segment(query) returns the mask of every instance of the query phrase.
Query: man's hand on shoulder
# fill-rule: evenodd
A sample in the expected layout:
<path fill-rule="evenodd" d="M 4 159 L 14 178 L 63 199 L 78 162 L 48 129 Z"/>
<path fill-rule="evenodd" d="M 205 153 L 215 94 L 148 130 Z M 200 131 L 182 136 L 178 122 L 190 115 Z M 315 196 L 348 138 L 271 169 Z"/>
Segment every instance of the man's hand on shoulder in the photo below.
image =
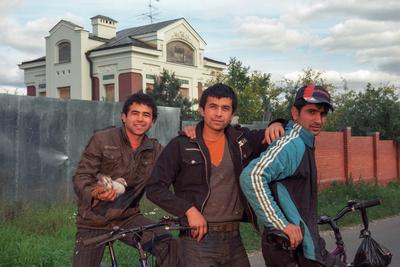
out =
<path fill-rule="evenodd" d="M 283 125 L 279 122 L 273 122 L 269 127 L 265 129 L 265 133 L 264 138 L 262 141 L 262 144 L 270 144 L 276 139 L 284 135 L 284 130 Z"/>
<path fill-rule="evenodd" d="M 289 223 L 282 231 L 289 237 L 291 247 L 294 249 L 301 243 L 303 239 L 303 235 L 300 227 L 296 225 L 292 224 Z"/>
<path fill-rule="evenodd" d="M 189 226 L 193 228 L 191 231 L 192 235 L 192 237 L 197 239 L 197 241 L 200 241 L 207 232 L 208 231 L 207 226 L 207 222 L 204 217 L 201 213 L 197 208 L 193 206 L 187 210 L 185 214 L 188 220 Z"/>
<path fill-rule="evenodd" d="M 185 135 L 191 139 L 197 138 L 196 137 L 196 127 L 194 126 L 187 126 L 183 128 L 182 131 Z"/>

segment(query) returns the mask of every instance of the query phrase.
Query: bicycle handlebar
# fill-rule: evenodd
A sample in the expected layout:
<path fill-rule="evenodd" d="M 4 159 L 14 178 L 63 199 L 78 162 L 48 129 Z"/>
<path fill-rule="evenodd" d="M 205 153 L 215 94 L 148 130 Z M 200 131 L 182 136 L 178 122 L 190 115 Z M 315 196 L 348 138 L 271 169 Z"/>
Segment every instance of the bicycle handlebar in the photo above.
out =
<path fill-rule="evenodd" d="M 355 204 L 355 209 L 360 209 L 367 208 L 379 205 L 381 204 L 381 200 L 379 199 L 373 199 L 375 200 L 371 200 L 360 203 Z"/>
<path fill-rule="evenodd" d="M 159 227 L 164 227 L 165 230 L 188 230 L 192 228 L 188 226 L 178 226 L 177 224 L 178 220 L 176 218 L 172 218 L 165 216 L 160 222 L 132 228 L 127 229 L 123 229 L 116 227 L 110 232 L 91 238 L 86 239 L 82 241 L 85 246 L 96 244 L 99 246 L 106 243 L 125 237 L 128 233 L 139 233 Z"/>
<path fill-rule="evenodd" d="M 358 202 L 351 200 L 349 200 L 346 206 L 341 210 L 333 217 L 325 216 L 321 216 L 318 221 L 318 224 L 330 224 L 331 221 L 335 222 L 342 218 L 344 215 L 350 212 L 358 210 L 364 210 L 371 207 L 376 206 L 381 204 L 381 200 L 377 199 L 373 199 L 375 200 L 370 200 L 362 202 Z"/>

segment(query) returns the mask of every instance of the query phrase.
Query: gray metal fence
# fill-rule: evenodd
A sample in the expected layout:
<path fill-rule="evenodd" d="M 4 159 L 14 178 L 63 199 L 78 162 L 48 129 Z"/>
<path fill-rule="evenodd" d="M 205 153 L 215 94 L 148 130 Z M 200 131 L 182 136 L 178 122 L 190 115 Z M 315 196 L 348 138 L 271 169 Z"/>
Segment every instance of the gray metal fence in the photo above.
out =
<path fill-rule="evenodd" d="M 121 124 L 120 115 L 122 108 L 122 103 L 101 102 L 77 100 L 63 100 L 41 97 L 20 96 L 0 94 L 0 202 L 29 201 L 42 201 L 46 202 L 53 201 L 59 202 L 72 200 L 74 196 L 72 188 L 71 179 L 80 157 L 81 152 L 94 130 L 101 129 L 109 126 Z M 164 107 L 159 107 L 159 118 L 148 135 L 158 138 L 162 144 L 166 144 L 169 140 L 177 134 L 180 124 L 180 110 L 176 108 Z"/>

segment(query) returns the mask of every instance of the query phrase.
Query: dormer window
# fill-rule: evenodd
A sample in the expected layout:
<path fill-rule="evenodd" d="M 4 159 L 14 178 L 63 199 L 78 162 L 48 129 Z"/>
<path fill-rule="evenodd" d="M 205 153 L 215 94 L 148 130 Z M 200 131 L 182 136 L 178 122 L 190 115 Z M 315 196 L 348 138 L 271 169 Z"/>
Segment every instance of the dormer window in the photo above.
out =
<path fill-rule="evenodd" d="M 66 63 L 71 62 L 71 46 L 69 42 L 64 41 L 59 44 L 58 45 L 58 63 Z"/>
<path fill-rule="evenodd" d="M 182 42 L 178 41 L 174 41 L 167 44 L 167 61 L 170 62 L 194 66 L 194 50 L 188 45 Z"/>

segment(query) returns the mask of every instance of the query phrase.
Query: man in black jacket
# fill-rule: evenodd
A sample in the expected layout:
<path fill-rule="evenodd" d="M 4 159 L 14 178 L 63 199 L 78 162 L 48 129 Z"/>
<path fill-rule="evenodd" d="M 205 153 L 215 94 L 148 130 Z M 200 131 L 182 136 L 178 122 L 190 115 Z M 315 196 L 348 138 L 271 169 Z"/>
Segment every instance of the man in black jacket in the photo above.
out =
<path fill-rule="evenodd" d="M 246 252 L 240 238 L 239 226 L 241 220 L 250 221 L 255 225 L 256 219 L 239 186 L 239 176 L 244 166 L 251 160 L 259 155 L 268 146 L 261 143 L 264 138 L 264 130 L 257 130 L 251 131 L 246 128 L 229 126 L 237 106 L 237 98 L 231 87 L 221 84 L 215 84 L 204 91 L 201 98 L 199 110 L 204 120 L 196 126 L 196 138 L 192 139 L 185 136 L 179 136 L 173 139 L 164 149 L 156 163 L 146 188 L 147 197 L 153 202 L 168 212 L 179 217 L 193 229 L 187 232 L 181 232 L 181 266 L 201 267 L 218 266 L 234 266 L 243 267 L 250 266 Z M 175 191 L 169 190 L 172 184 Z"/>

